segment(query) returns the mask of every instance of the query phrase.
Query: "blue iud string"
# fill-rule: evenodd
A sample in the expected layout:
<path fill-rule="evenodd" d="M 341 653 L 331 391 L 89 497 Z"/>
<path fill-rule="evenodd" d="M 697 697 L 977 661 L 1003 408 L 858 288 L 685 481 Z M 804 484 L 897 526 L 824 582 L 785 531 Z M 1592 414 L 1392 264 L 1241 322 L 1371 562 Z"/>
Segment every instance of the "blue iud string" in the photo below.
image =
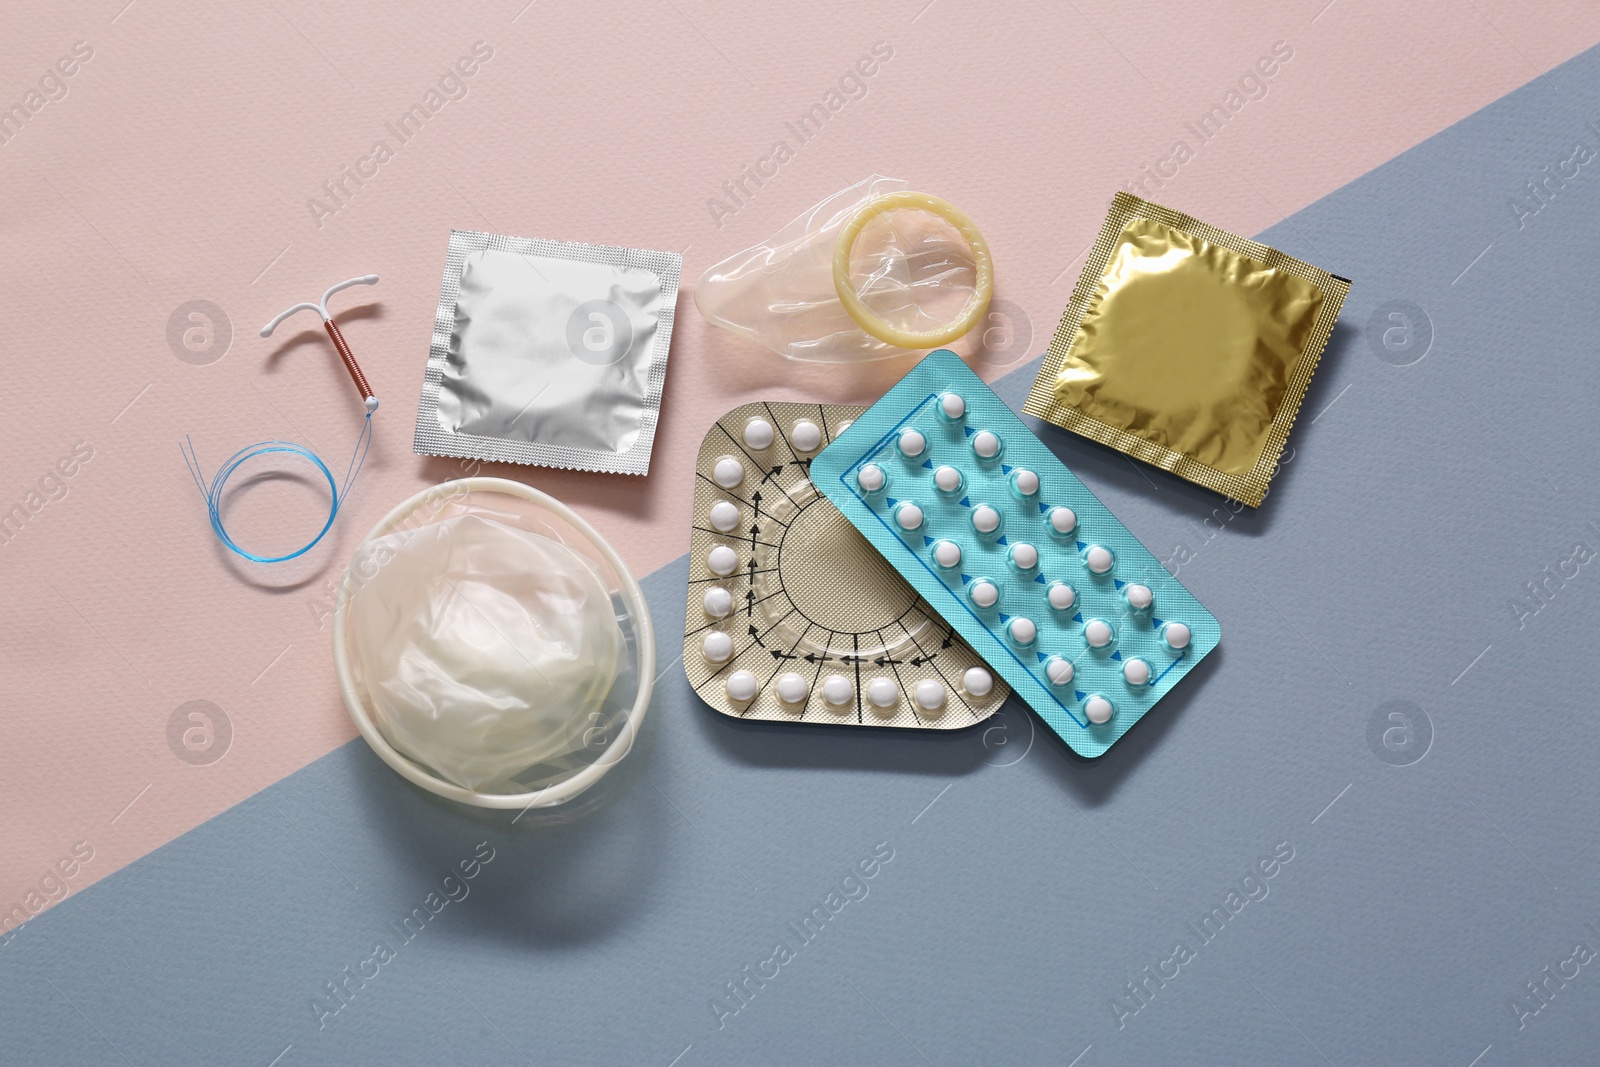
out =
<path fill-rule="evenodd" d="M 942 349 L 931 354 L 812 460 L 812 482 L 877 550 L 1067 744 L 1083 756 L 1100 756 L 1217 645 L 1221 632 L 1216 620 L 954 353 Z"/>
<path fill-rule="evenodd" d="M 328 466 L 316 453 L 297 443 L 276 440 L 257 443 L 235 453 L 221 466 L 208 486 L 191 439 L 187 435 L 180 449 L 196 485 L 206 502 L 211 527 L 223 545 L 241 557 L 256 563 L 277 563 L 297 558 L 312 549 L 330 530 L 362 467 L 370 444 L 372 417 L 379 405 L 340 330 L 327 308 L 328 299 L 334 294 L 352 286 L 376 284 L 378 276 L 374 274 L 353 278 L 330 287 L 319 302 L 299 302 L 272 319 L 259 333 L 267 338 L 282 321 L 302 310 L 318 311 L 328 334 L 363 402 L 365 418 L 342 484 L 337 483 Z M 327 481 L 330 494 L 330 509 L 323 527 L 312 539 L 298 549 L 281 556 L 265 556 L 243 549 L 227 531 L 221 518 L 222 500 L 227 481 L 239 467 L 253 459 L 276 453 L 297 455 L 311 462 Z"/>

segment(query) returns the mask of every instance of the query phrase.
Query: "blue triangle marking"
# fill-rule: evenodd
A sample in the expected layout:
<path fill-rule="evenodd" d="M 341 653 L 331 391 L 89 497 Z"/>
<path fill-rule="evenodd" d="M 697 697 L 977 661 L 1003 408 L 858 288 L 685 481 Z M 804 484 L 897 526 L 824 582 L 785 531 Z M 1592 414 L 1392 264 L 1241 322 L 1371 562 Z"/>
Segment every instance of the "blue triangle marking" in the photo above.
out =
<path fill-rule="evenodd" d="M 1084 692 L 1075 689 L 1074 692 L 1076 700 L 1081 700 L 1085 699 L 1086 695 Z"/>
<path fill-rule="evenodd" d="M 962 506 L 970 506 L 970 497 L 962 497 L 959 502 Z"/>
<path fill-rule="evenodd" d="M 1003 473 L 1009 474 L 1014 468 L 1008 465 L 1002 463 L 1001 468 Z"/>
<path fill-rule="evenodd" d="M 1080 611 L 1073 616 L 1073 621 L 1080 623 L 1085 622 L 1082 615 Z"/>
<path fill-rule="evenodd" d="M 965 435 L 970 437 L 976 433 L 974 429 L 969 426 L 968 427 L 964 427 Z"/>
<path fill-rule="evenodd" d="M 1111 654 L 1110 658 L 1113 660 L 1120 661 L 1122 658 L 1120 651 Z"/>
<path fill-rule="evenodd" d="M 998 614 L 1002 623 L 1008 622 L 1012 617 L 1002 612 Z"/>
<path fill-rule="evenodd" d="M 1043 503 L 1039 503 L 1038 506 L 1041 513 L 1042 514 L 1048 511 L 1052 505 L 1047 504 Z"/>
<path fill-rule="evenodd" d="M 1088 546 L 1085 542 L 1077 541 L 1076 545 L 1079 551 L 1085 550 Z"/>
<path fill-rule="evenodd" d="M 933 469 L 933 464 L 931 459 L 924 461 L 921 465 L 922 467 L 928 469 Z"/>
<path fill-rule="evenodd" d="M 925 547 L 931 546 L 935 543 L 935 539 L 924 535 Z"/>
<path fill-rule="evenodd" d="M 1121 580 L 1113 579 L 1115 588 L 1120 589 L 1126 584 Z"/>
<path fill-rule="evenodd" d="M 1041 574 L 1034 579 L 1034 581 L 1039 584 L 1047 584 L 1045 576 Z"/>
<path fill-rule="evenodd" d="M 997 539 L 997 544 L 1002 545 L 1008 544 L 1006 537 L 1003 535 Z"/>
<path fill-rule="evenodd" d="M 886 498 L 886 506 L 891 507 L 895 506 L 898 502 L 893 498 Z"/>
<path fill-rule="evenodd" d="M 1049 657 L 1048 653 L 1040 652 L 1036 653 L 1039 662 L 1042 663 L 1046 661 Z"/>
<path fill-rule="evenodd" d="M 968 574 L 962 573 L 960 576 L 960 580 L 964 583 L 970 582 L 973 579 Z"/>
<path fill-rule="evenodd" d="M 1153 627 L 1159 627 L 1164 624 L 1164 621 L 1158 618 L 1152 616 L 1151 620 Z"/>

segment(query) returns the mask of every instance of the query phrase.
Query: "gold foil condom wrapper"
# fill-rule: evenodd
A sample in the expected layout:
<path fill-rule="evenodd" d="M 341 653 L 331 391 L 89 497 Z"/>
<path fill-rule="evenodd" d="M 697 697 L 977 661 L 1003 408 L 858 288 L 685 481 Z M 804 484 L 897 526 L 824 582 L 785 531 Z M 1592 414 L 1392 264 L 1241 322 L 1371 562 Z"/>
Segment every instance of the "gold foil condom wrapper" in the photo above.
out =
<path fill-rule="evenodd" d="M 1118 191 L 1023 409 L 1028 413 L 1255 507 L 1261 504 L 1289 432 L 1351 282 L 1288 255 L 1127 193 Z"/>

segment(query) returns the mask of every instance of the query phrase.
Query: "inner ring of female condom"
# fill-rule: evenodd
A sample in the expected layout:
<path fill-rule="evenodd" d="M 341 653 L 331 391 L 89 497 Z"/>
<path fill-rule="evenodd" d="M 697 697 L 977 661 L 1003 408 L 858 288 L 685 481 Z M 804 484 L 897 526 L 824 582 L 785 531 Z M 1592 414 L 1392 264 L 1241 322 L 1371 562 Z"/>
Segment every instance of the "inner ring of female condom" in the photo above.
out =
<path fill-rule="evenodd" d="M 846 311 L 862 330 L 880 341 L 907 349 L 939 348 L 965 335 L 978 323 L 988 308 L 992 292 L 993 270 L 986 243 L 970 218 L 949 202 L 932 195 L 911 191 L 883 194 L 866 202 L 846 223 L 838 235 L 833 257 L 833 273 L 836 292 Z M 850 280 L 850 260 L 854 245 L 863 227 L 878 215 L 901 209 L 921 210 L 943 219 L 959 231 L 970 247 L 976 268 L 974 292 L 958 317 L 946 326 L 928 331 L 913 331 L 896 328 L 875 315 L 860 298 Z"/>

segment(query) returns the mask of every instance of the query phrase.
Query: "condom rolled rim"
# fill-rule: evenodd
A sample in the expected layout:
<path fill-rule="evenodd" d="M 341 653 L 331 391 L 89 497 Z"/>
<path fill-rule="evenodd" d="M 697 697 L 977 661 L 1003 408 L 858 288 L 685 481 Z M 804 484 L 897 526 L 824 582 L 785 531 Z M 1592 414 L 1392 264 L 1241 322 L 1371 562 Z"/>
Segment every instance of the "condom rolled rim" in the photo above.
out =
<path fill-rule="evenodd" d="M 527 500 L 565 521 L 591 544 L 616 576 L 617 592 L 627 606 L 637 639 L 639 690 L 628 716 L 628 743 L 569 778 L 545 788 L 521 793 L 488 793 L 467 789 L 436 776 L 395 749 L 384 736 L 373 719 L 352 667 L 346 639 L 346 611 L 357 580 L 351 569 L 346 569 L 333 619 L 332 636 L 336 674 L 346 709 L 365 741 L 390 768 L 415 785 L 447 799 L 479 807 L 498 809 L 521 809 L 556 806 L 573 799 L 599 781 L 628 751 L 649 707 L 655 674 L 655 643 L 648 605 L 637 581 L 611 545 L 573 510 L 545 493 L 521 483 L 501 478 L 475 477 L 442 483 L 416 494 L 396 506 L 374 526 L 362 543 L 388 534 L 424 507 L 476 492 L 497 492 Z"/>
<path fill-rule="evenodd" d="M 879 195 L 863 204 L 840 230 L 834 250 L 833 277 L 836 292 L 845 310 L 862 330 L 879 341 L 906 349 L 932 349 L 947 345 L 964 336 L 981 320 L 989 305 L 993 286 L 993 268 L 986 242 L 970 218 L 947 200 L 911 190 Z M 860 298 L 850 279 L 850 261 L 855 242 L 866 224 L 881 214 L 902 209 L 924 211 L 943 219 L 952 225 L 967 242 L 972 253 L 976 272 L 974 291 L 959 315 L 950 323 L 933 330 L 915 331 L 897 328 L 874 314 Z"/>

